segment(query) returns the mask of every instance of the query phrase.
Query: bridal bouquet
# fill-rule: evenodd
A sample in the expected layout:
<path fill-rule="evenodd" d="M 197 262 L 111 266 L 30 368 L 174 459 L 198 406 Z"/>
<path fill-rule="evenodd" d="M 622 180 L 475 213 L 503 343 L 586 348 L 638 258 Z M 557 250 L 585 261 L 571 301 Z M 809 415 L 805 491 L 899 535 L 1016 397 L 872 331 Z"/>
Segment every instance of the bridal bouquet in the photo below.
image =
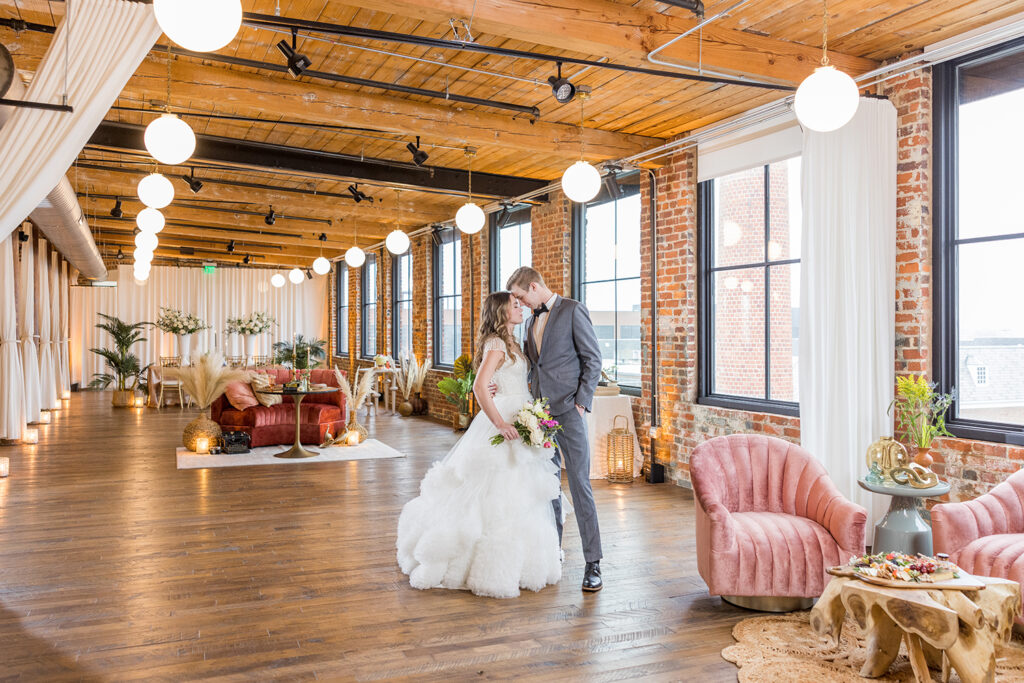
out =
<path fill-rule="evenodd" d="M 534 447 L 552 448 L 554 444 L 553 439 L 555 434 L 562 430 L 562 426 L 549 413 L 547 399 L 540 398 L 526 404 L 518 411 L 512 424 L 519 433 L 525 444 Z M 490 443 L 496 446 L 506 441 L 503 435 L 499 434 L 491 438 Z"/>

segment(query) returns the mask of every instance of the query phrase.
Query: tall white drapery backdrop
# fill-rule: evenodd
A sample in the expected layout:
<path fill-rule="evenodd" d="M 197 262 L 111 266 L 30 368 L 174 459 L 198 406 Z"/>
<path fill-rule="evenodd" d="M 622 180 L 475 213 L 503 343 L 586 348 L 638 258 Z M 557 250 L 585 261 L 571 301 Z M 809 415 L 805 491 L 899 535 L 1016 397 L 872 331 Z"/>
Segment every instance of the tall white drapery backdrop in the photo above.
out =
<path fill-rule="evenodd" d="M 31 226 L 26 225 L 22 228 L 30 238 L 26 241 L 21 243 L 21 258 L 19 263 L 18 318 L 19 338 L 22 356 L 23 382 L 23 392 L 25 404 L 25 420 L 30 423 L 38 422 L 41 411 L 38 346 L 35 324 L 35 287 L 36 269 Z"/>
<path fill-rule="evenodd" d="M 59 408 L 59 395 L 57 389 L 57 367 L 51 328 L 52 323 L 51 306 L 53 302 L 50 285 L 51 281 L 47 242 L 43 239 L 39 239 L 37 252 L 36 303 L 36 327 L 38 335 L 39 353 L 40 403 L 42 410 L 51 410 Z"/>
<path fill-rule="evenodd" d="M 892 434 L 893 420 L 886 412 L 894 394 L 897 111 L 889 101 L 862 98 L 855 119 L 834 133 L 805 132 L 802 166 L 802 265 L 800 353 L 801 444 L 822 461 L 841 493 L 869 510 L 867 543 L 871 543 L 874 523 L 884 514 L 885 500 L 861 490 L 856 479 L 865 471 L 864 456 L 868 447 L 881 436 Z"/>
<path fill-rule="evenodd" d="M 21 357 L 18 347 L 18 335 L 15 276 L 15 256 L 14 235 L 0 241 L 0 387 L 0 439 L 21 439 L 25 419 L 25 405 L 23 395 Z"/>
<path fill-rule="evenodd" d="M 327 276 L 315 276 L 297 285 L 287 282 L 282 288 L 274 288 L 269 282 L 272 271 L 262 269 L 220 268 L 209 274 L 199 268 L 153 267 L 148 280 L 141 284 L 134 280 L 130 266 L 119 266 L 117 276 L 118 287 L 71 287 L 71 314 L 71 381 L 83 386 L 88 384 L 94 373 L 103 371 L 102 360 L 88 349 L 109 344 L 109 335 L 95 328 L 100 313 L 117 316 L 126 322 L 156 322 L 161 306 L 177 309 L 197 316 L 212 327 L 195 335 L 191 346 L 193 354 L 217 349 L 226 356 L 245 356 L 244 340 L 241 336 L 225 333 L 227 318 L 245 317 L 255 312 L 266 312 L 278 321 L 268 332 L 258 336 L 256 355 L 272 355 L 271 345 L 277 341 L 290 341 L 295 334 L 327 340 L 329 320 Z M 175 336 L 150 327 L 145 333 L 147 341 L 133 347 L 143 364 L 158 362 L 160 356 L 178 355 Z"/>

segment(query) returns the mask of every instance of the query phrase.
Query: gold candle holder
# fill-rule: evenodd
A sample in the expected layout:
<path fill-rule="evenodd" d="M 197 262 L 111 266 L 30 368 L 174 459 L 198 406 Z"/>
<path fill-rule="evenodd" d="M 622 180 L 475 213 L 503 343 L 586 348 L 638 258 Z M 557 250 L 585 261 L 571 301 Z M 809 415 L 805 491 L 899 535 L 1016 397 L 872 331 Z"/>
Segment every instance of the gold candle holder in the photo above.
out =
<path fill-rule="evenodd" d="M 39 440 L 39 429 L 32 427 L 26 427 L 23 432 L 22 439 L 22 444 L 37 444 Z"/>
<path fill-rule="evenodd" d="M 196 440 L 196 454 L 209 454 L 210 450 L 210 439 L 207 437 L 198 437 Z"/>
<path fill-rule="evenodd" d="M 4 478 L 8 477 L 9 473 L 9 457 L 0 457 L 0 478 Z"/>

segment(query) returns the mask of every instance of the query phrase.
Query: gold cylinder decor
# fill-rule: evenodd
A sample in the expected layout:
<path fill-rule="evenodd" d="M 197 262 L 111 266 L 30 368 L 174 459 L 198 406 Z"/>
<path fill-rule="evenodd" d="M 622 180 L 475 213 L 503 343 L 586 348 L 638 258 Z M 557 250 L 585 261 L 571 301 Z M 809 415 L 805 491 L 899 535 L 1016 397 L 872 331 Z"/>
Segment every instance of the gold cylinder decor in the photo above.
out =
<path fill-rule="evenodd" d="M 613 421 L 613 428 L 607 435 L 607 480 L 611 483 L 633 483 L 634 448 L 633 437 L 628 428 L 628 421 L 626 417 L 618 414 Z M 618 426 L 620 418 L 623 423 L 623 427 Z"/>
<path fill-rule="evenodd" d="M 890 473 L 893 469 L 908 466 L 909 460 L 906 448 L 891 436 L 883 436 L 869 447 L 866 454 L 866 461 L 869 471 L 882 479 L 891 479 Z"/>

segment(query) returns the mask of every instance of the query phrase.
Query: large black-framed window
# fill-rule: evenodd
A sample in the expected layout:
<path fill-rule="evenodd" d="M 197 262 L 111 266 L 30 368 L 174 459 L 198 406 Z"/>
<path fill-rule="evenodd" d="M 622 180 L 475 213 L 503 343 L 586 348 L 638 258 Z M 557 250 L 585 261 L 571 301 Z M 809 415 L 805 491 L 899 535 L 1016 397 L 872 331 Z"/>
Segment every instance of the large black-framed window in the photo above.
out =
<path fill-rule="evenodd" d="M 378 263 L 376 254 L 368 253 L 361 270 L 360 298 L 361 346 L 360 355 L 364 358 L 371 358 L 377 354 L 377 308 L 378 286 Z"/>
<path fill-rule="evenodd" d="M 349 266 L 342 260 L 335 264 L 335 278 L 336 290 L 335 294 L 336 308 L 336 314 L 335 355 L 342 356 L 348 356 L 349 350 Z"/>
<path fill-rule="evenodd" d="M 462 326 L 461 322 L 462 306 L 462 270 L 461 241 L 459 231 L 453 228 L 448 228 L 435 234 L 433 254 L 434 329 L 433 340 L 434 365 L 449 370 L 460 353 Z"/>
<path fill-rule="evenodd" d="M 412 253 L 408 250 L 406 253 L 392 257 L 392 320 L 393 358 L 398 359 L 411 357 L 412 351 L 412 305 L 413 301 L 412 266 Z"/>
<path fill-rule="evenodd" d="M 933 67 L 934 184 L 933 188 L 935 300 L 934 307 L 934 378 L 943 392 L 957 392 L 947 420 L 949 430 L 957 436 L 1005 443 L 1024 444 L 1024 309 L 1014 303 L 1024 285 L 1024 221 L 1019 210 L 1020 160 L 1024 154 L 1024 133 L 1020 124 L 1024 103 L 1024 39 L 1018 39 Z"/>
<path fill-rule="evenodd" d="M 489 241 L 490 257 L 490 288 L 492 292 L 506 289 L 507 280 L 518 267 L 532 265 L 532 237 L 531 206 L 522 206 L 508 213 L 498 212 L 490 214 L 490 237 Z"/>
<path fill-rule="evenodd" d="M 588 308 L 601 351 L 603 371 L 619 383 L 626 393 L 639 393 L 641 380 L 641 260 L 640 256 L 641 220 L 640 174 L 620 175 L 612 188 L 618 189 L 614 197 L 608 187 L 604 187 L 597 197 L 586 205 L 574 204 L 573 217 L 573 295 Z"/>
<path fill-rule="evenodd" d="M 798 378 L 800 258 L 800 161 L 798 157 L 704 181 L 698 185 L 698 331 L 698 402 L 723 407 L 793 415 L 799 415 Z"/>

